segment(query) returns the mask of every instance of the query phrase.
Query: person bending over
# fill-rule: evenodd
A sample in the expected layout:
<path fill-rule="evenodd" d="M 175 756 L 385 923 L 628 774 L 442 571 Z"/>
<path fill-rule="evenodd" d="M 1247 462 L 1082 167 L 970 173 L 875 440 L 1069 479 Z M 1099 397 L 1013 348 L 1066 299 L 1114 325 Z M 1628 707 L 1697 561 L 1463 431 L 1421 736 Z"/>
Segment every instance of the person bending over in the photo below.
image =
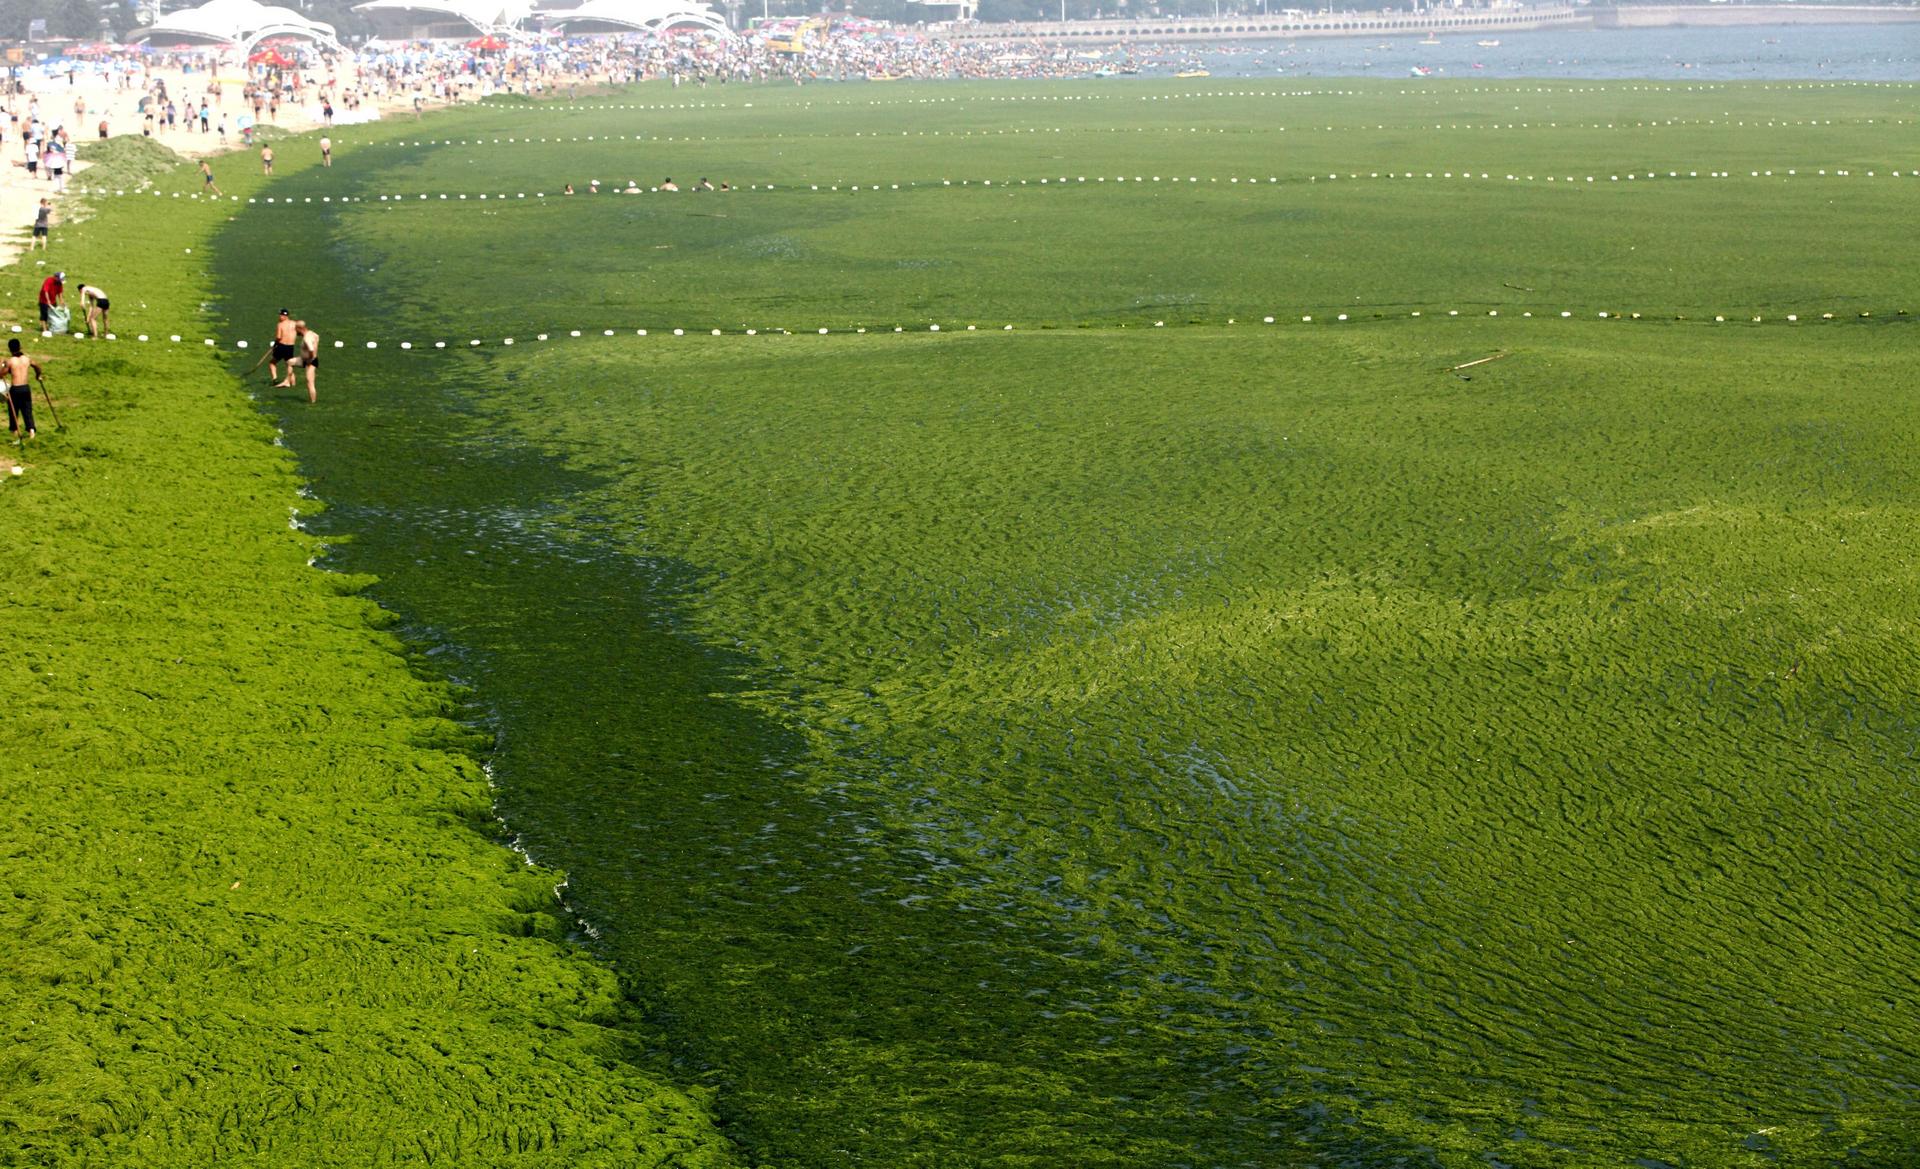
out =
<path fill-rule="evenodd" d="M 110 305 L 109 298 L 102 288 L 81 282 L 79 288 L 85 313 L 85 326 L 90 336 L 98 337 L 107 330 Z"/>

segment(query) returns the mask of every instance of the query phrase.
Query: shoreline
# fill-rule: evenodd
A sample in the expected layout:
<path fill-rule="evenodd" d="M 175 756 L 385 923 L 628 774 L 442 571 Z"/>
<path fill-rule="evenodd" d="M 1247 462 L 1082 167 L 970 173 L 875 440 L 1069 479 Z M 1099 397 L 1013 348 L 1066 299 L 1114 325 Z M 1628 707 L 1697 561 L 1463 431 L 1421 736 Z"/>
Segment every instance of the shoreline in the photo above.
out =
<path fill-rule="evenodd" d="M 52 126 L 66 125 L 77 149 L 120 138 L 142 137 L 137 103 L 144 91 L 118 88 L 103 78 L 89 76 L 67 84 L 55 82 L 11 99 L 11 109 L 24 116 L 30 99 L 39 99 L 42 119 Z M 29 251 L 33 218 L 40 197 L 53 199 L 53 223 L 47 252 L 50 263 L 70 222 L 77 192 L 55 193 L 48 178 L 26 174 L 22 140 L 15 126 L 0 149 L 6 165 L 0 167 L 0 266 L 14 263 Z M 214 130 L 204 133 L 188 129 L 185 121 L 171 131 L 158 127 L 151 139 L 190 160 L 223 156 L 238 158 L 242 150 L 240 133 L 230 123 L 241 111 L 240 92 L 245 82 L 239 69 L 227 66 L 212 73 L 187 73 L 177 68 L 150 69 L 148 78 L 165 81 L 168 93 L 183 98 L 203 92 L 209 81 L 219 81 L 222 91 L 220 102 L 211 106 L 216 120 L 224 113 L 230 125 L 224 139 Z M 282 103 L 276 120 L 261 123 L 249 161 L 258 168 L 258 147 L 265 141 L 311 133 L 324 125 L 317 104 Z M 379 117 L 339 129 L 371 130 L 400 113 L 412 114 L 411 98 L 393 95 L 378 104 Z M 81 185 L 90 164 L 84 158 L 75 158 L 68 186 Z M 98 124 L 104 120 L 110 129 L 108 138 L 98 137 Z M 428 102 L 428 112 L 449 107 L 445 101 Z M 0 120 L 0 130 L 10 125 Z"/>
<path fill-rule="evenodd" d="M 138 348 L 24 336 L 59 409 L 19 458 L 24 474 L 0 476 L 0 530 L 30 586 L 0 619 L 18 650 L 0 670 L 14 699 L 0 868 L 15 896 L 0 902 L 0 923 L 18 943 L 0 954 L 1 1024 L 13 1044 L 0 1076 L 0 1163 L 141 1165 L 177 1169 L 214 1164 L 534 1163 L 733 1169 L 739 1158 L 713 1120 L 708 1097 L 632 1058 L 644 1035 L 611 967 L 573 942 L 556 872 L 527 864 L 498 828 L 475 732 L 458 722 L 458 695 L 414 669 L 387 613 L 361 594 L 370 580 L 316 568 L 325 546 L 299 520 L 319 508 L 232 355 L 190 341 L 224 314 L 209 265 L 236 205 L 173 200 L 86 200 L 50 253 L 72 273 L 112 289 L 117 329 L 188 336 L 189 343 Z M 100 175 L 127 184 L 183 165 L 124 139 L 101 151 Z M 272 182 L 232 167 L 226 190 L 244 200 Z M 294 177 L 318 164 L 302 156 L 279 169 Z"/>

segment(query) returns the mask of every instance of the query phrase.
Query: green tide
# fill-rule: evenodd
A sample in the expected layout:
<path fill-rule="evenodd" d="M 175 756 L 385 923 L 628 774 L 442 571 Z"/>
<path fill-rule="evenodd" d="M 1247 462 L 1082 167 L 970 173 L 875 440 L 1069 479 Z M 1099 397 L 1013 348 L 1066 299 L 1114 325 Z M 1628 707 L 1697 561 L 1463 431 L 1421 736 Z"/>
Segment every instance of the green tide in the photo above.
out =
<path fill-rule="evenodd" d="M 321 598 L 353 653 L 298 633 L 286 669 L 374 659 L 333 713 L 262 703 L 331 750 L 334 724 L 461 776 L 451 808 L 405 787 L 364 813 L 432 806 L 481 874 L 447 900 L 404 883 L 443 866 L 402 852 L 385 904 L 454 906 L 590 988 L 561 1002 L 541 979 L 475 974 L 471 1027 L 554 1002 L 594 1058 L 582 1092 L 627 1076 L 691 1138 L 706 1100 L 741 1161 L 772 1166 L 1899 1166 L 1920 1157 L 1914 660 L 1916 427 L 1908 398 L 1920 285 L 1896 238 L 1920 197 L 1918 91 L 1908 86 L 1206 82 L 681 88 L 647 85 L 587 103 L 499 104 L 336 135 L 335 167 L 284 174 L 227 213 L 167 209 L 213 236 L 216 333 L 259 343 L 283 302 L 330 337 L 318 404 L 259 390 L 325 512 L 311 522 L 335 576 L 305 574 L 313 542 L 211 499 L 202 504 L 281 550 L 290 579 L 368 588 L 432 682 L 407 679 L 360 599 Z M 507 897 L 518 860 L 484 843 L 486 793 L 445 748 L 487 741 L 494 810 L 536 861 L 560 870 L 594 959 L 560 956 L 550 875 Z M 279 508 L 294 480 L 220 382 L 223 401 Z M 670 175 L 740 185 L 729 193 L 613 194 Z M 538 1062 L 500 1075 L 528 1094 L 571 1081 Z"/>
<path fill-rule="evenodd" d="M 229 236 L 231 257 L 288 247 L 297 217 L 321 215 L 337 266 L 295 286 L 349 342 L 322 410 L 278 409 L 352 567 L 472 684 L 497 736 L 501 810 L 537 858 L 556 865 L 682 1073 L 702 1080 L 750 1157 L 776 1165 L 1893 1165 L 1914 1151 L 1912 654 L 1914 433 L 1903 394 L 1914 275 L 1883 235 L 1920 193 L 1899 167 L 1918 140 L 1910 88 L 1538 86 L 1277 93 L 1244 82 L 1195 93 L 1170 85 L 638 90 L 598 105 L 470 110 L 287 186 L 297 208 L 246 215 Z M 615 195 L 616 182 L 706 175 L 748 190 Z M 226 281 L 254 304 L 285 284 L 235 262 Z"/>

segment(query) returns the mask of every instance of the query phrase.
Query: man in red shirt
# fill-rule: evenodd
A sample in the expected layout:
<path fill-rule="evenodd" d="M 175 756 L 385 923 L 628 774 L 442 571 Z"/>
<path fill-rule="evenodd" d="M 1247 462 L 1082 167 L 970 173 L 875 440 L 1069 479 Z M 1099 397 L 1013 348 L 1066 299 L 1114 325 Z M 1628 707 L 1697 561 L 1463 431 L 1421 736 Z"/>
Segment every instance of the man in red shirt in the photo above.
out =
<path fill-rule="evenodd" d="M 44 280 L 40 288 L 38 299 L 40 319 L 44 330 L 48 325 L 50 309 L 61 306 L 64 293 L 64 272 L 57 272 Z"/>

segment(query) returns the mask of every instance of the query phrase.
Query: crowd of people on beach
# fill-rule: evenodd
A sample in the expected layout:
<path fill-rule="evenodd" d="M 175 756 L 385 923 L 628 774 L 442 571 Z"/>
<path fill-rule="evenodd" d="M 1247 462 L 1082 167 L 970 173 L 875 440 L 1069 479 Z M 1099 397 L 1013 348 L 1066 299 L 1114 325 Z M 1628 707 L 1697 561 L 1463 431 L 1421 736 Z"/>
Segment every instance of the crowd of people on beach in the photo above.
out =
<path fill-rule="evenodd" d="M 300 45 L 277 46 L 267 59 L 237 60 L 216 50 L 128 51 L 81 60 L 58 60 L 28 69 L 0 89 L 0 103 L 21 150 L 17 165 L 40 191 L 27 248 L 48 249 L 60 195 L 74 168 L 76 131 L 108 138 L 114 128 L 100 86 L 134 104 L 131 113 L 119 105 L 123 133 L 139 132 L 192 154 L 204 193 L 220 196 L 208 155 L 230 146 L 230 127 L 240 146 L 254 148 L 259 128 L 281 123 L 283 109 L 297 110 L 293 125 L 320 128 L 321 166 L 332 166 L 332 127 L 500 94 L 564 98 L 634 81 L 667 80 L 676 88 L 746 83 L 959 78 L 1060 78 L 1136 71 L 1156 50 L 1134 45 L 1093 52 L 1034 41 L 951 41 L 874 21 L 812 19 L 738 36 L 680 33 L 575 39 L 525 38 L 479 47 L 452 42 L 372 43 L 343 54 Z M 320 334 L 283 309 L 262 361 L 275 388 L 294 388 L 302 376 L 309 401 L 316 401 Z M 5 390 L 10 428 L 21 445 L 36 435 L 28 381 L 37 379 L 45 395 L 44 370 L 13 340 Z M 64 271 L 42 280 L 38 304 L 43 335 L 69 332 Z M 683 187 L 669 176 L 656 185 L 586 182 L 583 193 L 726 192 L 733 186 L 704 177 Z M 79 283 L 87 337 L 106 336 L 111 302 L 99 285 Z M 263 173 L 273 174 L 273 145 L 260 143 Z"/>
<path fill-rule="evenodd" d="M 657 79 L 696 85 L 736 82 L 971 78 L 1048 79 L 1134 71 L 1157 60 L 1160 48 L 1129 42 L 1098 50 L 1015 36 L 991 40 L 947 40 L 916 28 L 848 18 L 790 29 L 775 25 L 731 37 L 688 31 L 570 39 L 543 37 L 489 41 L 486 48 L 454 41 L 372 42 L 341 55 L 300 43 L 275 47 L 272 62 L 249 62 L 240 110 L 226 111 L 220 72 L 233 70 L 218 51 L 128 52 L 79 61 L 55 61 L 36 70 L 46 89 L 81 76 L 108 77 L 117 88 L 142 91 L 143 129 L 149 133 L 220 134 L 229 113 L 237 130 L 276 122 L 282 105 L 319 106 L 327 125 L 361 120 L 384 106 L 426 107 L 500 93 L 546 96 L 577 93 L 584 88 Z M 169 92 L 158 75 L 177 72 L 189 82 L 188 92 Z"/>

